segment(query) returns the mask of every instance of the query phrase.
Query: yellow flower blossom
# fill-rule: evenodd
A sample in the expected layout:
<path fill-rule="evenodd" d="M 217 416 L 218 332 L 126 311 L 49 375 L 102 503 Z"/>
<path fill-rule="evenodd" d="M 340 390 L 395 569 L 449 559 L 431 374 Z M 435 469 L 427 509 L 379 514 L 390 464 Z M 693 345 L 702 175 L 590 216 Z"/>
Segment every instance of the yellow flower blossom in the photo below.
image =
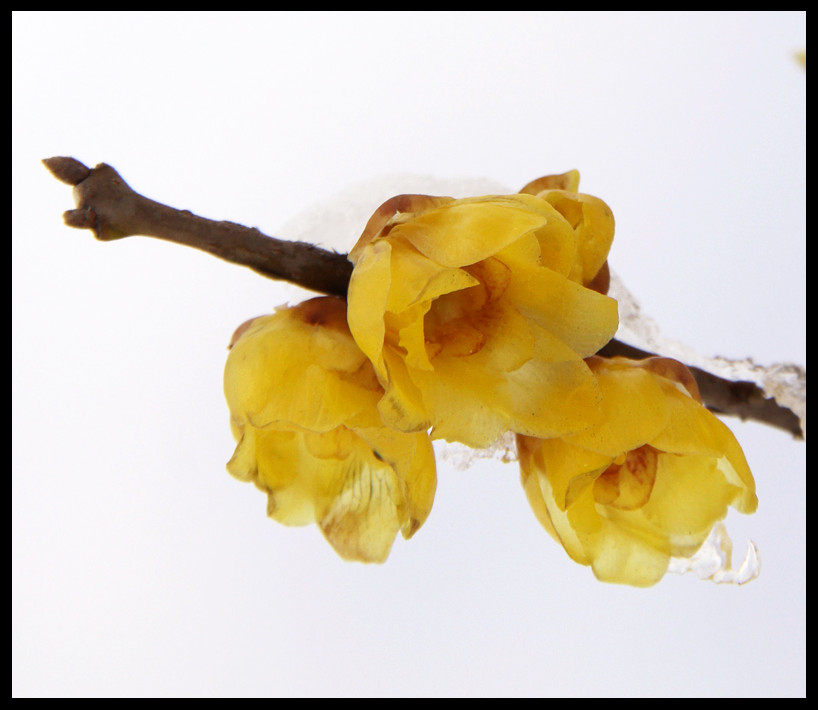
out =
<path fill-rule="evenodd" d="M 588 360 L 602 391 L 603 420 L 589 429 L 569 436 L 547 440 L 517 436 L 523 486 L 538 520 L 578 563 L 591 566 L 599 580 L 642 586 L 654 585 L 667 571 L 670 557 L 690 557 L 701 546 L 716 523 L 724 518 L 730 505 L 742 513 L 752 513 L 757 507 L 754 481 L 742 451 L 731 431 L 702 405 L 694 378 L 683 364 L 662 357 L 640 361 L 594 357 Z"/>
<path fill-rule="evenodd" d="M 345 559 L 382 563 L 387 557 L 399 529 L 407 539 L 422 525 L 431 510 L 436 484 L 434 453 L 427 433 L 398 433 L 383 426 L 376 406 L 383 393 L 371 365 L 352 339 L 346 321 L 346 303 L 334 297 L 320 297 L 248 322 L 238 330 L 225 367 L 224 388 L 238 445 L 227 469 L 240 480 L 251 481 L 268 495 L 268 515 L 287 526 L 316 522 L 337 553 Z"/>
<path fill-rule="evenodd" d="M 552 204 L 559 213 L 563 215 L 575 231 L 577 252 L 569 277 L 573 280 L 601 293 L 607 293 L 609 284 L 610 276 L 607 264 L 607 257 L 614 237 L 614 220 L 612 212 L 606 203 L 596 197 L 578 192 L 579 172 L 574 170 L 564 174 L 546 176 L 530 182 L 522 189 L 521 193 L 536 195 Z"/>
<path fill-rule="evenodd" d="M 588 287 L 603 267 L 613 232 L 613 219 L 603 202 L 555 186 L 576 188 L 569 178 L 535 185 L 536 193 L 458 199 L 409 194 L 390 199 L 374 214 L 349 256 L 354 265 L 348 296 L 348 320 L 353 337 L 372 363 L 385 393 L 378 406 L 385 424 L 404 431 L 423 431 L 431 427 L 433 436 L 477 447 L 487 446 L 508 429 L 536 437 L 553 437 L 587 428 L 599 406 L 598 385 L 583 359 L 597 352 L 615 333 L 618 322 L 616 302 Z"/>

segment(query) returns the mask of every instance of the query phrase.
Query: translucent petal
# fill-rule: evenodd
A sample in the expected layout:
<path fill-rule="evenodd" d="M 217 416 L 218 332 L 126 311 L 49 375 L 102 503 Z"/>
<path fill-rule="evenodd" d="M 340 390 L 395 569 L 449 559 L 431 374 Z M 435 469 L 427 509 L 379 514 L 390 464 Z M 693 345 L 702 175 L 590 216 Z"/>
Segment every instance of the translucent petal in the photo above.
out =
<path fill-rule="evenodd" d="M 717 457 L 722 456 L 731 433 L 720 421 L 701 404 L 668 386 L 664 390 L 670 416 L 666 427 L 651 443 L 661 450 L 681 454 L 699 454 Z"/>
<path fill-rule="evenodd" d="M 539 442 L 538 448 L 539 464 L 543 474 L 547 476 L 554 501 L 561 511 L 566 510 L 586 487 L 593 483 L 598 474 L 605 470 L 612 461 L 610 457 L 572 445 L 562 438 L 535 440 Z"/>
<path fill-rule="evenodd" d="M 499 329 L 500 337 L 494 332 L 483 348 L 469 356 L 452 355 L 445 349 L 432 360 L 434 371 L 412 370 L 411 378 L 422 394 L 422 401 L 437 438 L 460 441 L 474 447 L 488 446 L 508 428 L 524 434 L 545 437 L 572 433 L 588 427 L 598 414 L 599 392 L 595 379 L 585 363 L 563 344 L 546 333 L 538 333 L 533 341 L 525 320 L 510 320 L 517 325 Z M 549 363 L 540 358 L 553 357 L 555 352 L 564 359 Z M 521 366 L 509 371 L 508 367 L 519 364 L 522 355 L 528 358 Z M 531 350 L 525 342 L 532 342 L 534 346 Z"/>
<path fill-rule="evenodd" d="M 393 251 L 391 267 L 400 277 L 392 280 L 386 307 L 389 311 L 398 313 L 405 309 L 424 301 L 430 301 L 441 295 L 464 289 L 477 284 L 478 280 L 462 269 L 443 267 L 420 253 L 412 246 L 400 240 L 391 241 Z"/>
<path fill-rule="evenodd" d="M 385 365 L 382 354 L 385 335 L 384 314 L 391 284 L 391 246 L 386 241 L 378 241 L 363 249 L 352 273 L 348 291 L 348 318 L 349 328 L 359 348 L 370 360 L 381 378 L 385 377 Z"/>
<path fill-rule="evenodd" d="M 545 176 L 532 181 L 522 188 L 519 192 L 536 195 L 547 190 L 565 190 L 575 192 L 579 189 L 580 173 L 576 170 L 572 170 L 565 173 Z"/>
<path fill-rule="evenodd" d="M 613 337 L 618 326 L 617 304 L 613 299 L 581 286 L 546 268 L 515 273 L 507 292 L 507 297 L 522 313 L 556 336 L 581 357 L 588 357 L 594 354 Z"/>
<path fill-rule="evenodd" d="M 416 447 L 408 470 L 403 477 L 406 487 L 406 513 L 402 529 L 402 535 L 407 539 L 414 535 L 417 530 L 424 524 L 431 510 L 436 490 L 436 469 L 434 452 L 429 437 L 424 433 L 416 438 Z"/>
<path fill-rule="evenodd" d="M 668 424 L 669 414 L 666 394 L 654 375 L 640 368 L 614 369 L 597 365 L 598 361 L 593 359 L 589 363 L 596 375 L 602 398 L 601 405 L 603 416 L 601 423 L 568 438 L 572 444 L 615 458 L 646 443 L 653 443 Z"/>
<path fill-rule="evenodd" d="M 333 459 L 340 460 L 350 457 L 358 444 L 356 434 L 344 426 L 339 426 L 334 429 L 326 432 L 305 431 L 299 434 L 300 440 L 310 457 L 317 459 Z"/>
<path fill-rule="evenodd" d="M 544 502 L 558 539 L 570 557 L 575 561 L 584 565 L 590 564 L 592 559 L 587 552 L 591 540 L 602 524 L 594 508 L 593 498 L 588 488 L 577 497 L 570 508 L 562 510 L 556 503 L 550 479 L 539 469 L 537 477 Z"/>
<path fill-rule="evenodd" d="M 387 383 L 384 394 L 378 404 L 378 408 L 384 423 L 403 432 L 414 432 L 427 430 L 431 425 L 421 390 L 410 375 L 402 355 L 391 348 L 386 348 L 383 355 L 387 374 Z"/>
<path fill-rule="evenodd" d="M 332 460 L 316 461 L 307 451 L 300 433 L 289 431 L 255 431 L 257 477 L 255 483 L 268 494 L 267 515 L 283 524 L 299 526 L 315 522 L 316 504 L 320 502 L 320 484 L 323 472 L 332 471 L 337 461 Z"/>
<path fill-rule="evenodd" d="M 402 311 L 399 315 L 386 314 L 386 321 L 390 332 L 398 332 L 398 347 L 406 352 L 405 361 L 408 367 L 426 370 L 432 370 L 433 366 L 430 359 L 425 329 L 425 316 L 433 304 L 427 301 Z"/>
<path fill-rule="evenodd" d="M 345 461 L 336 476 L 340 486 L 319 518 L 319 526 L 329 542 L 340 556 L 345 559 L 366 562 L 384 562 L 388 556 L 397 533 L 402 524 L 400 510 L 404 504 L 402 486 L 392 468 L 360 449 Z"/>
<path fill-rule="evenodd" d="M 358 262 L 362 249 L 392 224 L 401 222 L 400 217 L 396 221 L 396 216 L 405 216 L 410 217 L 417 213 L 452 202 L 454 198 L 415 194 L 401 194 L 390 198 L 380 205 L 368 221 L 362 234 L 349 253 L 350 260 L 354 263 Z"/>
<path fill-rule="evenodd" d="M 702 400 L 696 379 L 688 367 L 677 360 L 665 357 L 655 356 L 636 361 L 621 359 L 630 366 L 635 366 L 646 369 L 669 381 L 677 389 L 684 394 L 688 395 L 701 404 Z M 608 362 L 614 366 L 620 358 L 613 358 Z"/>
<path fill-rule="evenodd" d="M 502 379 L 501 374 L 470 365 L 469 358 L 437 357 L 434 372 L 416 371 L 411 374 L 422 394 L 429 420 L 433 425 L 433 438 L 460 441 L 476 448 L 488 446 L 501 435 L 508 426 L 508 403 L 498 403 L 497 396 Z"/>
<path fill-rule="evenodd" d="M 402 511 L 403 524 L 401 529 L 404 537 L 409 538 L 420 528 L 430 513 L 436 489 L 436 470 L 434 454 L 430 439 L 425 432 L 414 434 L 405 434 L 383 427 L 355 431 L 371 446 L 376 457 L 390 464 L 397 473 L 399 478 L 403 482 L 405 507 Z"/>
<path fill-rule="evenodd" d="M 642 446 L 627 453 L 624 462 L 610 466 L 595 479 L 594 486 L 594 496 L 597 503 L 621 510 L 638 510 L 644 507 L 651 498 L 657 475 L 658 461 L 661 454 L 655 449 L 649 446 Z"/>
<path fill-rule="evenodd" d="M 539 437 L 561 435 L 587 428 L 598 411 L 599 391 L 582 358 L 594 353 L 612 337 L 617 327 L 616 303 L 543 266 L 544 260 L 567 275 L 576 256 L 576 238 L 573 227 L 551 204 L 530 194 L 490 196 L 451 201 L 421 212 L 393 215 L 380 229 L 376 237 L 359 251 L 350 289 L 348 322 L 361 348 L 372 359 L 385 393 L 377 408 L 388 425 L 403 431 L 419 431 L 432 425 L 435 436 L 479 446 L 487 446 L 508 428 Z M 390 244 L 389 276 L 375 253 L 384 242 Z M 378 287 L 357 288 L 362 279 L 378 281 Z"/>
<path fill-rule="evenodd" d="M 228 385 L 240 380 L 242 386 L 229 386 L 226 392 L 231 411 L 243 414 L 247 422 L 258 428 L 280 428 L 280 422 L 287 422 L 316 431 L 328 431 L 338 426 L 361 410 L 374 407 L 380 397 L 380 391 L 366 390 L 318 365 L 307 364 L 300 358 L 295 362 L 289 361 L 298 351 L 284 351 L 287 355 L 263 370 L 256 361 L 251 368 L 236 373 L 237 368 L 229 367 Z M 267 358 L 264 354 L 258 359 L 264 362 Z M 241 364 L 248 365 L 249 356 Z"/>
<path fill-rule="evenodd" d="M 503 372 L 516 370 L 534 357 L 534 335 L 529 323 L 510 302 L 502 298 L 486 305 L 479 312 L 467 314 L 460 318 L 445 322 L 440 318 L 440 300 L 435 302 L 427 318 L 426 332 L 429 339 L 441 347 L 437 359 L 455 356 L 460 364 Z"/>
<path fill-rule="evenodd" d="M 577 262 L 577 240 L 574 232 L 566 221 L 552 218 L 545 227 L 537 230 L 534 235 L 538 242 L 541 256 L 539 264 L 563 276 L 569 276 L 574 269 Z"/>
<path fill-rule="evenodd" d="M 562 217 L 549 205 L 538 198 L 527 195 L 493 196 L 463 199 L 423 213 L 406 223 L 394 228 L 390 235 L 401 237 L 412 243 L 420 252 L 443 266 L 460 267 L 475 263 L 491 256 L 523 236 L 545 226 L 550 220 L 561 221 Z"/>
<path fill-rule="evenodd" d="M 726 481 L 714 458 L 707 456 L 663 454 L 659 456 L 657 474 L 653 492 L 649 501 L 640 511 L 641 515 L 657 530 L 668 536 L 672 546 L 672 555 L 692 554 L 706 539 L 715 523 L 726 516 L 728 507 L 736 497 L 738 489 Z"/>
<path fill-rule="evenodd" d="M 521 237 L 497 252 L 493 257 L 506 265 L 513 275 L 518 271 L 532 270 L 543 265 L 543 258 L 541 246 L 535 231 Z M 567 253 L 563 259 L 554 259 L 558 264 L 565 261 L 565 275 L 570 270 L 575 250 L 573 234 L 570 239 L 565 241 L 564 249 Z M 551 266 L 549 262 L 549 267 L 556 271 L 560 271 L 557 265 Z"/>
<path fill-rule="evenodd" d="M 371 363 L 359 349 L 347 327 L 345 303 L 339 299 L 318 298 L 278 311 L 271 317 L 256 319 L 238 333 L 225 368 L 225 392 L 231 412 L 231 427 L 239 442 L 227 469 L 238 478 L 253 482 L 268 494 L 268 515 L 281 523 L 298 526 L 316 521 L 342 558 L 378 563 L 386 559 L 398 529 L 407 537 L 414 533 L 428 516 L 434 496 L 436 476 L 431 443 L 425 431 L 407 435 L 384 427 L 377 407 L 383 392 Z M 365 248 L 365 252 L 389 254 L 389 250 Z M 422 321 L 422 310 L 415 318 Z"/>
<path fill-rule="evenodd" d="M 512 429 L 517 432 L 532 436 L 546 437 L 561 436 L 583 430 L 595 422 L 598 415 L 600 398 L 597 384 L 593 376 L 583 361 L 579 359 L 560 362 L 546 362 L 535 356 L 515 372 L 509 373 L 500 387 L 497 399 L 501 396 L 511 414 Z"/>
<path fill-rule="evenodd" d="M 227 464 L 227 468 L 229 473 L 240 480 L 245 481 L 250 481 L 254 480 L 257 474 L 256 455 L 256 451 L 253 431 L 252 427 L 242 427 L 242 433 L 236 447 L 233 455 Z"/>
<path fill-rule="evenodd" d="M 651 545 L 641 536 L 620 525 L 607 521 L 596 537 L 592 553 L 592 568 L 595 575 L 600 581 L 643 587 L 651 586 L 657 583 L 666 573 L 670 560 L 670 550 Z"/>
<path fill-rule="evenodd" d="M 485 337 L 485 342 L 479 351 L 474 354 L 474 361 L 477 365 L 500 372 L 514 372 L 535 357 L 535 335 L 529 323 L 509 301 L 502 299 L 485 307 L 481 315 L 481 319 L 477 324 L 477 328 Z"/>
<path fill-rule="evenodd" d="M 228 356 L 224 377 L 225 394 L 232 416 L 241 422 L 247 422 L 259 428 L 279 426 L 280 422 L 289 422 L 305 428 L 322 431 L 333 429 L 360 410 L 374 407 L 381 392 L 365 356 L 356 345 L 346 326 L 346 307 L 340 299 L 311 299 L 291 309 L 281 310 L 270 316 L 256 319 L 235 343 Z"/>
<path fill-rule="evenodd" d="M 542 526 L 553 538 L 559 542 L 560 538 L 553 523 L 541 490 L 539 483 L 538 476 L 534 473 L 524 468 L 522 478 L 522 483 L 528 502 L 538 521 Z"/>
<path fill-rule="evenodd" d="M 575 230 L 578 255 L 571 273 L 571 278 L 579 283 L 586 285 L 592 281 L 606 261 L 613 241 L 615 227 L 613 214 L 607 204 L 598 198 L 588 195 L 562 191 L 553 191 L 539 195 L 551 204 L 562 214 Z"/>
<path fill-rule="evenodd" d="M 750 514 L 756 511 L 758 506 L 758 501 L 754 479 L 738 442 L 733 439 L 729 444 L 725 456 L 717 460 L 717 465 L 727 481 L 738 489 L 738 493 L 732 504 L 737 511 L 746 514 Z"/>
<path fill-rule="evenodd" d="M 398 529 L 415 532 L 428 515 L 434 495 L 435 471 L 431 445 L 426 435 L 403 435 L 383 429 L 364 438 L 342 427 L 331 432 L 323 433 L 249 430 L 253 433 L 244 441 L 252 446 L 257 470 L 256 484 L 268 493 L 268 514 L 278 522 L 288 525 L 303 525 L 316 521 L 333 547 L 343 558 L 369 562 L 382 562 L 387 558 Z M 403 480 L 398 467 L 405 467 L 407 476 Z M 374 451 L 369 441 L 380 444 L 380 449 Z"/>
<path fill-rule="evenodd" d="M 717 459 L 719 467 L 726 479 L 740 491 L 734 505 L 740 512 L 753 513 L 757 506 L 755 482 L 743 452 L 735 437 L 728 427 L 707 409 L 694 400 L 670 391 L 668 398 L 671 409 L 671 417 L 668 427 L 652 443 L 656 447 L 669 452 L 684 454 L 688 453 L 709 455 Z"/>

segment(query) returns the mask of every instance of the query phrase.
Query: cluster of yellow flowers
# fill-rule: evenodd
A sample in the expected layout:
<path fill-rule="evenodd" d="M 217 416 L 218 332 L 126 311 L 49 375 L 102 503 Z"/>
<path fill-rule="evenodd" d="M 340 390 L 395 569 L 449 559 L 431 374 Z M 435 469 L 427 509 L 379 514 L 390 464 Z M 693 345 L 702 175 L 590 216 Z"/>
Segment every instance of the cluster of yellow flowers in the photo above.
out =
<path fill-rule="evenodd" d="M 347 298 L 318 297 L 246 323 L 236 331 L 226 365 L 225 390 L 237 446 L 227 470 L 241 480 L 251 481 L 268 494 L 268 515 L 287 525 L 317 523 L 332 546 L 345 559 L 380 563 L 386 559 L 399 529 L 407 539 L 423 524 L 432 506 L 437 481 L 432 438 L 485 448 L 509 430 L 516 434 L 523 489 L 538 520 L 576 562 L 590 566 L 600 580 L 644 586 L 654 584 L 665 574 L 671 557 L 692 556 L 730 506 L 751 513 L 757 505 L 754 482 L 742 451 L 729 429 L 702 405 L 694 378 L 682 364 L 662 357 L 640 361 L 596 356 L 618 329 L 617 303 L 608 296 L 608 254 L 614 234 L 614 217 L 605 202 L 579 192 L 577 171 L 534 180 L 518 194 L 461 199 L 400 194 L 377 209 L 349 256 L 354 266 Z"/>

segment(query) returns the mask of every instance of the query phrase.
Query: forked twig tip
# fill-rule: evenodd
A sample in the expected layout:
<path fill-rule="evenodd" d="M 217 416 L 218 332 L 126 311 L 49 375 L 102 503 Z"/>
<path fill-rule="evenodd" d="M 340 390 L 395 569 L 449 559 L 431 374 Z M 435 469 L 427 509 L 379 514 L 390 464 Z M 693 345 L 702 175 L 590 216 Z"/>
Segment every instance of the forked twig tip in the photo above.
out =
<path fill-rule="evenodd" d="M 43 159 L 42 162 L 55 178 L 64 183 L 75 186 L 87 178 L 90 173 L 90 169 L 82 163 L 74 158 L 60 156 Z"/>

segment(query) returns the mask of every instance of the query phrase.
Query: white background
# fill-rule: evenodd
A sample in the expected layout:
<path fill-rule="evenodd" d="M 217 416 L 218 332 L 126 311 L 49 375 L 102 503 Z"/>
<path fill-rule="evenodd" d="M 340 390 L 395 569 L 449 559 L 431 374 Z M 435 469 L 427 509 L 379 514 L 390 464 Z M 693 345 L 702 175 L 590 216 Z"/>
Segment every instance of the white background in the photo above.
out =
<path fill-rule="evenodd" d="M 441 465 L 436 503 L 426 526 L 408 543 L 399 538 L 385 566 L 342 563 L 314 526 L 290 530 L 267 519 L 263 494 L 229 477 L 224 466 L 233 449 L 221 384 L 227 341 L 241 321 L 308 294 L 189 249 L 140 237 L 107 244 L 62 225 L 61 213 L 73 207 L 70 188 L 54 180 L 38 161 L 57 154 L 111 164 L 142 194 L 212 218 L 233 220 L 275 235 L 303 211 L 362 181 L 400 172 L 443 178 L 489 178 L 516 190 L 536 176 L 578 168 L 583 190 L 607 200 L 618 221 L 610 264 L 666 334 L 708 355 L 805 364 L 805 73 L 793 57 L 805 44 L 806 14 L 392 13 L 235 14 L 17 13 L 12 15 L 12 695 L 513 696 L 805 696 L 805 444 L 768 427 L 730 421 L 757 476 L 759 512 L 726 520 L 740 560 L 750 537 L 762 551 L 762 576 L 746 586 L 726 586 L 674 574 L 649 590 L 603 585 L 551 540 L 528 509 L 515 465 L 480 464 L 465 472 Z M 328 222 L 322 243 L 348 250 Z"/>

